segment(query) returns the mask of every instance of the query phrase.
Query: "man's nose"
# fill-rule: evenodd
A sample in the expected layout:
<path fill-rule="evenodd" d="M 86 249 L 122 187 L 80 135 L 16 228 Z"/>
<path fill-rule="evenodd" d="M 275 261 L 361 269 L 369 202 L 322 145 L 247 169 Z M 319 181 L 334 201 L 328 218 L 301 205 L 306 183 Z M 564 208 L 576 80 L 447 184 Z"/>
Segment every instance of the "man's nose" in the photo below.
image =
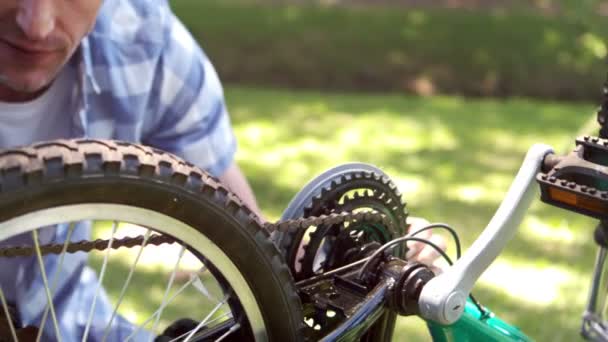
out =
<path fill-rule="evenodd" d="M 20 0 L 16 20 L 18 25 L 26 37 L 32 40 L 43 40 L 54 30 L 56 18 L 56 0 Z"/>

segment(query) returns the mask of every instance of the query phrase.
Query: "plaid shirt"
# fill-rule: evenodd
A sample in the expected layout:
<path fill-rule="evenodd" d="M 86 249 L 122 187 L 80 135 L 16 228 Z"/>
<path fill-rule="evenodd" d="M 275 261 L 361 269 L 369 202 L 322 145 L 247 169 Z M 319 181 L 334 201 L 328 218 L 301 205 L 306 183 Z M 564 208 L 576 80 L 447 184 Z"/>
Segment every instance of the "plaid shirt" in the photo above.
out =
<path fill-rule="evenodd" d="M 85 38 L 66 67 L 77 69 L 78 83 L 74 91 L 77 106 L 71 120 L 72 137 L 116 139 L 143 143 L 174 153 L 218 176 L 232 163 L 236 148 L 236 143 L 224 102 L 221 84 L 213 67 L 192 37 L 171 11 L 166 0 L 104 0 L 93 31 Z M 54 299 L 62 341 L 81 341 L 97 285 L 97 276 L 86 264 L 86 253 L 76 253 L 65 258 Z M 8 279 L 0 277 L 0 282 L 8 299 L 18 307 L 22 323 L 38 326 L 47 302 L 36 258 L 23 258 L 19 260 L 0 264 L 5 269 L 14 269 L 17 276 Z M 92 328 L 88 336 L 91 341 L 101 340 L 105 326 L 110 319 L 113 309 L 103 290 L 96 303 Z M 42 243 L 62 243 L 67 237 L 67 225 L 42 229 L 39 236 Z M 121 317 L 114 319 L 108 341 L 123 341 L 133 330 L 133 326 Z M 89 222 L 80 222 L 72 237 L 73 242 L 88 238 L 90 234 Z M 50 280 L 58 268 L 58 256 L 50 255 L 45 257 L 45 267 Z M 49 316 L 44 327 L 43 340 L 56 340 L 52 321 Z M 31 242 L 29 235 L 13 237 L 7 244 L 12 246 L 21 239 Z M 150 340 L 149 332 L 142 331 L 136 340 Z"/>
<path fill-rule="evenodd" d="M 158 0 L 105 0 L 94 29 L 83 41 L 72 63 L 79 71 L 80 107 L 74 121 L 74 135 L 98 138 L 109 138 L 139 142 L 176 154 L 217 176 L 221 174 L 233 160 L 236 148 L 236 144 L 223 98 L 223 91 L 215 70 L 190 34 L 171 12 L 166 1 Z"/>

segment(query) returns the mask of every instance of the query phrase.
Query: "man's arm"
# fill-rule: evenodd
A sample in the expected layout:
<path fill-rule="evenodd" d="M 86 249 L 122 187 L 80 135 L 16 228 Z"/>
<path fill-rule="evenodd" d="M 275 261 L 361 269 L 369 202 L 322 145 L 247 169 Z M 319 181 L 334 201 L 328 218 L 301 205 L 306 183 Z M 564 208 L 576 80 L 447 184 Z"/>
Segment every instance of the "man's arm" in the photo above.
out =
<path fill-rule="evenodd" d="M 156 93 L 151 96 L 159 119 L 143 137 L 142 142 L 177 155 L 215 176 L 234 193 L 255 213 L 261 218 L 261 214 L 252 190 L 235 160 L 237 144 L 225 102 L 222 84 L 212 64 L 187 29 L 171 11 L 166 3 L 160 2 L 166 7 L 165 42 L 158 63 L 156 78 L 158 85 L 152 88 Z"/>
<path fill-rule="evenodd" d="M 255 213 L 263 220 L 262 214 L 257 204 L 254 193 L 241 170 L 237 164 L 234 161 L 224 172 L 219 178 L 222 183 L 223 183 L 233 192 Z"/>

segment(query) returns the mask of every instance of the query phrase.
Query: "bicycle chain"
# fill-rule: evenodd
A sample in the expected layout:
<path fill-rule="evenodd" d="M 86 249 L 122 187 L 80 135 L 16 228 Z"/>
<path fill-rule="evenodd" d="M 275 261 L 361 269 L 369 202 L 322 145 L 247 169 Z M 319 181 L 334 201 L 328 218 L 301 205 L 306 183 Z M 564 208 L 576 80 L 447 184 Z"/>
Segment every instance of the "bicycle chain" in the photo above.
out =
<path fill-rule="evenodd" d="M 69 243 L 66 249 L 66 253 L 87 252 L 94 250 L 103 251 L 107 249 L 110 244 L 110 240 L 97 239 L 93 241 L 87 240 Z M 35 253 L 35 248 L 31 246 L 17 246 L 0 249 L 0 257 L 15 257 L 30 256 Z M 112 239 L 111 249 L 118 249 L 122 247 L 130 248 L 143 245 L 145 237 L 141 235 L 134 237 L 130 237 L 119 239 Z M 148 238 L 146 245 L 154 245 L 159 246 L 163 244 L 172 243 L 177 241 L 168 235 L 154 234 Z M 50 244 L 40 246 L 41 255 L 52 254 L 61 254 L 64 248 L 64 243 L 60 244 Z"/>
<path fill-rule="evenodd" d="M 385 215 L 376 211 L 368 211 L 352 213 L 346 212 L 323 215 L 316 217 L 310 217 L 264 224 L 264 228 L 270 232 L 275 231 L 285 232 L 297 229 L 304 229 L 311 226 L 332 225 L 357 222 L 362 221 L 372 223 L 379 223 L 387 225 L 393 224 Z M 42 255 L 51 254 L 61 254 L 65 247 L 67 253 L 85 252 L 89 252 L 93 250 L 103 251 L 109 248 L 114 249 L 118 249 L 122 247 L 130 248 L 143 245 L 145 237 L 142 235 L 134 237 L 130 237 L 119 239 L 113 239 L 110 247 L 110 239 L 98 239 L 93 241 L 87 240 L 69 243 L 66 248 L 64 243 L 60 244 L 50 244 L 40 246 L 40 251 Z M 36 251 L 33 246 L 17 246 L 13 247 L 0 248 L 0 257 L 22 257 L 35 255 Z M 149 235 L 146 245 L 152 245 L 159 246 L 165 244 L 172 244 L 178 241 L 168 235 L 156 234 Z"/>

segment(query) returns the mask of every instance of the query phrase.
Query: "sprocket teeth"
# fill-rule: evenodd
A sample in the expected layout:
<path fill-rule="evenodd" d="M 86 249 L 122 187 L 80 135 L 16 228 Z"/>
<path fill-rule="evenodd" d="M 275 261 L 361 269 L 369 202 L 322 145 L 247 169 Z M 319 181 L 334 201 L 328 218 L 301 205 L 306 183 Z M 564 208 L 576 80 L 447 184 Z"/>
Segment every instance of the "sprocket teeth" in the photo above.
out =
<path fill-rule="evenodd" d="M 329 216 L 333 213 L 339 213 L 344 211 L 351 212 L 369 205 L 373 211 L 382 212 L 386 215 L 388 220 L 398 226 L 390 229 L 390 235 L 401 235 L 407 216 L 406 204 L 395 184 L 391 179 L 379 173 L 366 171 L 352 171 L 329 180 L 329 185 L 321 188 L 316 196 L 312 196 L 304 208 L 304 217 L 318 217 L 324 215 Z M 304 255 L 297 260 L 303 267 L 297 274 L 304 277 L 312 271 L 312 261 L 317 252 L 316 248 L 321 245 L 322 239 L 327 235 L 331 235 L 331 224 L 328 223 L 317 227 L 317 230 L 310 233 L 308 242 L 304 245 Z M 301 246 L 302 239 L 294 238 L 288 252 L 294 260 L 295 250 L 293 246 Z M 347 229 L 352 229 L 358 225 L 357 221 L 352 221 L 354 225 L 340 225 L 340 230 Z M 382 210 L 377 210 L 373 208 L 385 208 Z M 330 264 L 323 267 L 332 267 Z M 395 228 L 400 231 L 394 232 Z"/>
<path fill-rule="evenodd" d="M 310 203 L 307 204 L 304 209 L 305 216 L 317 216 L 318 214 L 312 212 L 314 208 L 315 204 L 321 202 L 325 190 L 325 194 L 329 191 L 324 188 L 319 195 L 315 196 L 311 199 Z"/>

